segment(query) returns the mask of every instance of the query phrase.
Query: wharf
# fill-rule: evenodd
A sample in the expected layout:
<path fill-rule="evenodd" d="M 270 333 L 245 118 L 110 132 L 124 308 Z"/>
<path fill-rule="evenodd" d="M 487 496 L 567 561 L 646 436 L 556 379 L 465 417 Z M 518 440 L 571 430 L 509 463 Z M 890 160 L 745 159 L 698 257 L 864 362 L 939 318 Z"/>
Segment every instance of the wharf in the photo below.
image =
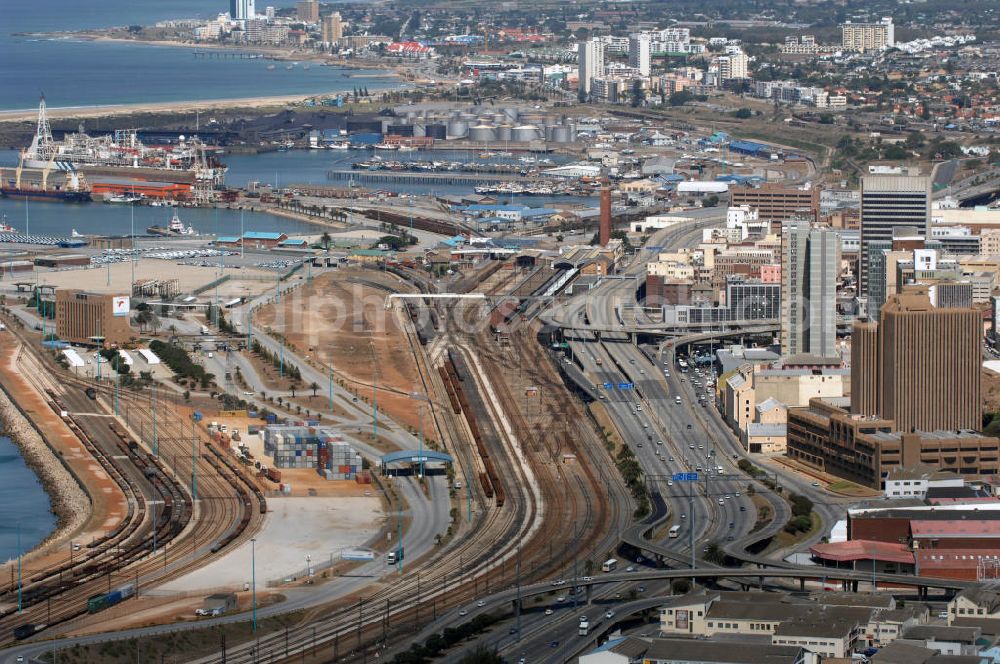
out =
<path fill-rule="evenodd" d="M 327 172 L 327 179 L 333 181 L 353 181 L 359 183 L 393 183 L 447 185 L 480 185 L 513 182 L 537 182 L 537 179 L 518 175 L 477 173 L 473 174 L 381 171 L 346 170 L 332 170 Z"/>

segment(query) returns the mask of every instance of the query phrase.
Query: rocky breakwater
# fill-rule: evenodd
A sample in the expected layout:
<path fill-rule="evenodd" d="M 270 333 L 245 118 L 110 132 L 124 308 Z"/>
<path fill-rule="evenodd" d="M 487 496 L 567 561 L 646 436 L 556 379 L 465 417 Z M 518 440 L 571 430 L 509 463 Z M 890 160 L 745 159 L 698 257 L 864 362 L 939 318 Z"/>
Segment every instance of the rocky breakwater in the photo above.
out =
<path fill-rule="evenodd" d="M 6 387 L 0 385 L 0 422 L 3 428 L 3 434 L 9 437 L 20 450 L 26 465 L 36 474 L 49 497 L 52 511 L 58 520 L 56 528 L 27 558 L 44 555 L 62 543 L 67 538 L 82 527 L 90 515 L 91 501 L 77 480 L 24 414 L 11 399 Z"/>

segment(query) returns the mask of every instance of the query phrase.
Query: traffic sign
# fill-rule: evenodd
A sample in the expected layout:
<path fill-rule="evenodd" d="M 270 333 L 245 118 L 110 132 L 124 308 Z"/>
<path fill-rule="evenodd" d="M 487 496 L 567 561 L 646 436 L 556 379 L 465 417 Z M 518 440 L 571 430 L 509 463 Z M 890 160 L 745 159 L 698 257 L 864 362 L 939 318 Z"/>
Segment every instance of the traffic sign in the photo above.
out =
<path fill-rule="evenodd" d="M 672 479 L 674 481 L 691 481 L 695 482 L 698 481 L 698 473 L 694 472 L 692 473 L 677 473 L 673 474 Z"/>
<path fill-rule="evenodd" d="M 623 390 L 629 390 L 634 388 L 634 384 L 630 382 L 627 382 L 623 383 L 618 383 L 618 389 Z"/>
<path fill-rule="evenodd" d="M 614 388 L 614 384 L 610 382 L 606 382 L 602 385 L 605 389 L 610 390 Z"/>

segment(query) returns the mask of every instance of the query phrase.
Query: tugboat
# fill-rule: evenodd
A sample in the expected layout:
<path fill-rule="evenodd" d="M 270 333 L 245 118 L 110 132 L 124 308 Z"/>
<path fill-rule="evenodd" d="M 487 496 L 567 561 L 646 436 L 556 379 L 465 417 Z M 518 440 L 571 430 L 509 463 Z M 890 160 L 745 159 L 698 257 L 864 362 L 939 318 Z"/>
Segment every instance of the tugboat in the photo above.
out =
<path fill-rule="evenodd" d="M 154 225 L 147 228 L 147 232 L 153 235 L 166 236 L 181 236 L 196 235 L 197 231 L 192 227 L 185 225 L 178 215 L 175 209 L 173 215 L 167 227 L 158 226 Z"/>

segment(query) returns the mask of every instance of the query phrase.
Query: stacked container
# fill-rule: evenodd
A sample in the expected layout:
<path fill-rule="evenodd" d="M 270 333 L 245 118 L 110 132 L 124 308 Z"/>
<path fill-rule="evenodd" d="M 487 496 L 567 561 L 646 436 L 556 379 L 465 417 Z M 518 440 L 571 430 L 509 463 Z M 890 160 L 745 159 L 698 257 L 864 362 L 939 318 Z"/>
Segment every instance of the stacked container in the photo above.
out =
<path fill-rule="evenodd" d="M 325 478 L 343 480 L 354 479 L 363 466 L 360 454 L 346 443 L 336 430 L 331 428 L 299 425 L 276 425 L 266 427 L 263 432 L 265 451 L 273 458 L 275 467 L 284 469 L 305 468 L 316 468 Z"/>

